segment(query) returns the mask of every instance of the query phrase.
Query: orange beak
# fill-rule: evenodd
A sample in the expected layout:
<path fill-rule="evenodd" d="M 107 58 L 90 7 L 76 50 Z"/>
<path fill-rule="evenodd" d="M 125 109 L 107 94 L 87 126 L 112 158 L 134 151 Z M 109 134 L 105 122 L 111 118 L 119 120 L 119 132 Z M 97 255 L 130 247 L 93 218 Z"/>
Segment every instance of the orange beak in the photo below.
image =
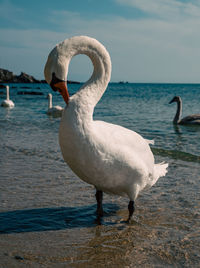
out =
<path fill-rule="evenodd" d="M 52 85 L 52 87 L 54 90 L 58 90 L 62 96 L 66 104 L 68 104 L 69 100 L 69 95 L 66 83 L 65 81 L 60 81 L 62 82 L 58 82 Z"/>

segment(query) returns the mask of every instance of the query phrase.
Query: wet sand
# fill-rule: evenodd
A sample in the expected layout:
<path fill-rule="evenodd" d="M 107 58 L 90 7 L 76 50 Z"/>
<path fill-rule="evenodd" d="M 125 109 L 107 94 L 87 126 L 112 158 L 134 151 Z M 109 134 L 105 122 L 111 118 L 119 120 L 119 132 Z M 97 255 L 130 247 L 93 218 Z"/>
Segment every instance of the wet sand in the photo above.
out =
<path fill-rule="evenodd" d="M 39 214 L 32 218 L 32 227 L 33 231 L 27 232 L 28 227 L 24 226 L 24 231 L 16 233 L 1 234 L 0 245 L 0 260 L 1 267 L 89 267 L 193 267 L 199 267 L 200 259 L 200 247 L 199 243 L 200 231 L 192 228 L 191 223 L 194 219 L 194 215 L 186 212 L 185 219 L 188 223 L 188 226 L 178 221 L 184 216 L 173 213 L 165 208 L 156 209 L 156 207 L 151 208 L 150 210 L 143 207 L 143 202 L 141 199 L 135 215 L 135 219 L 130 225 L 124 222 L 127 216 L 127 210 L 117 208 L 115 204 L 105 205 L 106 213 L 101 225 L 95 224 L 95 206 L 81 207 L 71 210 L 71 215 L 66 215 L 68 209 L 64 208 L 58 208 L 64 212 L 60 221 L 65 221 L 65 228 L 60 230 L 44 231 L 34 231 L 35 226 L 33 222 L 38 220 Z M 54 216 L 52 216 L 52 222 L 48 227 L 55 227 Z M 196 221 L 199 221 L 199 216 L 196 214 Z M 169 223 L 169 215 L 173 216 Z M 46 215 L 40 217 L 47 217 L 48 211 Z M 22 216 L 22 225 L 24 220 Z M 194 221 L 194 228 L 196 224 Z"/>
<path fill-rule="evenodd" d="M 0 267 L 4 268 L 23 267 L 113 267 L 188 267 L 199 267 L 200 261 L 200 217 L 199 208 L 200 202 L 198 192 L 194 193 L 193 189 L 195 184 L 194 178 L 198 178 L 199 164 L 193 163 L 193 178 L 189 179 L 188 169 L 184 162 L 179 161 L 178 165 L 169 160 L 171 166 L 167 179 L 162 179 L 148 191 L 140 195 L 136 201 L 136 210 L 134 216 L 134 221 L 130 224 L 124 223 L 128 216 L 128 199 L 104 194 L 103 204 L 105 213 L 100 226 L 96 221 L 96 205 L 94 188 L 78 179 L 66 166 L 64 162 L 58 162 L 59 176 L 54 173 L 55 166 L 51 166 L 51 159 L 47 159 L 48 176 L 45 170 L 39 175 L 28 180 L 24 171 L 18 172 L 18 177 L 1 181 L 0 243 Z M 173 180 L 180 171 L 185 175 L 179 180 Z M 193 195 L 187 195 L 183 193 L 190 193 L 191 188 Z M 34 172 L 29 169 L 27 173 Z M 19 171 L 17 164 L 15 168 Z"/>

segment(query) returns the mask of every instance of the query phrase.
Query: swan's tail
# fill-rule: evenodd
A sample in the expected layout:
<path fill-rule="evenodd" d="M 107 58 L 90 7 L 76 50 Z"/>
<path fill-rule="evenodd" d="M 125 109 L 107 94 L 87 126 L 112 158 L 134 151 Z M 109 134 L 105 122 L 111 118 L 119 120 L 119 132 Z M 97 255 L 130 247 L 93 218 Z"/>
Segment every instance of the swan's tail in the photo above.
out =
<path fill-rule="evenodd" d="M 155 184 L 159 178 L 165 176 L 167 172 L 168 163 L 162 162 L 158 164 L 155 164 L 154 167 L 154 171 L 153 178 L 150 182 L 150 184 L 151 186 Z"/>
<path fill-rule="evenodd" d="M 146 139 L 147 143 L 153 145 L 154 145 L 155 141 L 154 143 L 154 140 L 150 140 Z"/>

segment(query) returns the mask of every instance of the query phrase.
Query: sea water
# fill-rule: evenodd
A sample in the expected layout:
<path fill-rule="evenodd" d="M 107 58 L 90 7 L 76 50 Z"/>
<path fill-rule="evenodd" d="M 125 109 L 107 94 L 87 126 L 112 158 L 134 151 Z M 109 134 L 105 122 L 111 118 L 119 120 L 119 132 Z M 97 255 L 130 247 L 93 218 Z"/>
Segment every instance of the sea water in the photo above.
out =
<path fill-rule="evenodd" d="M 183 103 L 183 116 L 195 113 L 200 113 L 200 84 L 150 84 L 110 83 L 100 102 L 96 106 L 94 113 L 94 120 L 102 120 L 124 126 L 137 132 L 145 138 L 154 140 L 155 144 L 151 146 L 157 163 L 164 161 L 169 163 L 168 174 L 162 178 L 149 190 L 141 194 L 136 201 L 134 220 L 131 224 L 124 223 L 128 216 L 128 199 L 116 196 L 104 195 L 103 202 L 105 213 L 100 226 L 96 221 L 96 204 L 94 188 L 80 180 L 69 168 L 63 160 L 58 143 L 58 134 L 60 119 L 49 117 L 46 113 L 48 106 L 47 95 L 50 91 L 53 95 L 53 104 L 64 106 L 64 101 L 58 93 L 53 92 L 47 84 L 10 84 L 10 98 L 16 104 L 13 109 L 0 108 L 0 267 L 200 267 L 200 126 L 174 126 L 172 122 L 176 111 L 176 103 L 168 104 L 175 95 L 181 96 Z M 69 91 L 72 96 L 81 85 L 75 84 L 69 84 Z M 4 89 L 0 89 L 0 102 L 6 98 Z"/>

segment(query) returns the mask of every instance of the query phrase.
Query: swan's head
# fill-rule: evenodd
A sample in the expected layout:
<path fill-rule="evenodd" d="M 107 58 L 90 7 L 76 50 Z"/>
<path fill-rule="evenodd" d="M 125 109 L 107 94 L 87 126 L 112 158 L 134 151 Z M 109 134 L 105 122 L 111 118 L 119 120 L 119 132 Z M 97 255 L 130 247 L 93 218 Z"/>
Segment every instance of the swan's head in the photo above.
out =
<path fill-rule="evenodd" d="M 181 101 L 181 100 L 180 96 L 177 96 L 173 97 L 173 99 L 168 103 L 170 104 L 174 102 L 180 103 Z"/>
<path fill-rule="evenodd" d="M 59 45 L 57 45 L 50 53 L 47 60 L 45 67 L 44 72 L 45 79 L 54 91 L 59 91 L 60 93 L 63 97 L 66 104 L 68 104 L 69 98 L 69 94 L 68 92 L 66 82 L 67 84 L 67 80 L 66 78 L 68 70 L 68 66 L 67 57 L 63 55 L 62 51 Z"/>
<path fill-rule="evenodd" d="M 50 93 L 48 93 L 47 98 L 50 99 L 52 98 L 52 94 Z"/>
<path fill-rule="evenodd" d="M 45 78 L 47 82 L 51 87 L 55 91 L 59 91 L 68 105 L 69 95 L 66 84 L 69 63 L 72 57 L 78 54 L 84 54 L 88 56 L 91 60 L 93 64 L 94 68 L 93 73 L 91 77 L 88 81 L 89 84 L 92 81 L 97 81 L 102 84 L 103 83 L 106 87 L 110 79 L 111 71 L 111 62 L 109 54 L 103 45 L 96 40 L 96 39 L 85 36 L 75 36 L 65 40 L 57 45 L 50 53 L 47 60 L 44 71 Z"/>

